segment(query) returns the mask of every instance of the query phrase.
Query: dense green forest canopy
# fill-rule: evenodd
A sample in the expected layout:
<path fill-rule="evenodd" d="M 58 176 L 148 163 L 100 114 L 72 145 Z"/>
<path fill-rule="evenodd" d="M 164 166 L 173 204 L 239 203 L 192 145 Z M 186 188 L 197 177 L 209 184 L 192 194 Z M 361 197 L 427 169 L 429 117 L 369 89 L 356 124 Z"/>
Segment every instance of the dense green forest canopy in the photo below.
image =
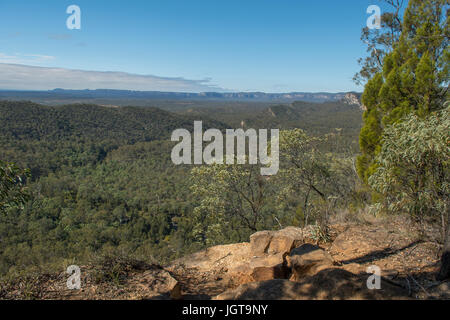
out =
<path fill-rule="evenodd" d="M 355 76 L 355 81 L 366 85 L 359 104 L 358 95 L 312 93 L 308 98 L 322 103 L 294 102 L 292 94 L 236 93 L 207 93 L 203 94 L 100 91 L 0 92 L 0 277 L 13 277 L 34 271 L 60 271 L 69 264 L 82 264 L 95 256 L 123 254 L 162 263 L 211 245 L 247 241 L 250 234 L 258 230 L 310 225 L 317 240 L 328 240 L 327 227 L 330 215 L 342 211 L 354 213 L 362 209 L 380 213 L 407 213 L 419 223 L 440 223 L 443 247 L 440 279 L 450 277 L 449 178 L 449 59 L 448 0 L 410 0 L 402 15 L 402 1 L 385 0 L 392 10 L 382 15 L 382 30 L 363 29 L 362 40 L 366 43 L 368 56 L 360 60 L 361 70 Z M 258 165 L 174 165 L 170 158 L 174 143 L 170 139 L 171 133 L 178 128 L 192 130 L 194 121 L 203 121 L 203 129 L 280 129 L 280 170 L 276 176 L 260 176 Z M 20 96 L 45 103 L 18 101 Z M 61 105 L 66 101 L 84 103 Z"/>
<path fill-rule="evenodd" d="M 191 188 L 191 166 L 175 166 L 169 158 L 174 143 L 170 141 L 170 133 L 177 128 L 192 129 L 194 120 L 202 120 L 204 128 L 239 128 L 244 121 L 246 128 L 301 128 L 312 133 L 323 134 L 342 127 L 348 141 L 356 145 L 362 112 L 358 107 L 339 103 L 298 103 L 279 105 L 240 104 L 231 110 L 219 105 L 181 110 L 175 113 L 152 107 L 110 107 L 82 104 L 58 106 L 46 106 L 24 101 L 1 101 L 0 106 L 0 132 L 1 160 L 13 162 L 22 168 L 30 168 L 31 178 L 26 179 L 30 198 L 22 208 L 10 208 L 0 216 L 0 274 L 12 276 L 25 272 L 55 269 L 60 270 L 65 263 L 74 262 L 80 263 L 99 253 L 122 252 L 163 262 L 201 248 L 218 239 L 198 240 L 198 222 L 193 212 L 199 200 L 193 196 Z M 236 218 L 223 242 L 245 241 L 252 230 L 242 226 Z M 271 215 L 277 210 L 274 205 L 265 209 L 266 217 L 260 227 L 271 228 L 278 226 Z M 295 222 L 286 209 L 276 218 L 287 224 Z"/>
<path fill-rule="evenodd" d="M 2 158 L 7 159 L 31 170 L 33 179 L 56 171 L 64 166 L 77 167 L 101 162 L 110 151 L 124 145 L 160 140 L 169 139 L 172 131 L 178 128 L 192 129 L 194 118 L 190 116 L 181 116 L 152 107 L 147 108 L 125 107 L 115 108 L 81 104 L 56 107 L 50 107 L 28 102 L 8 102 L 2 101 L 0 105 L 1 122 L 0 129 L 0 141 L 2 145 Z M 226 125 L 218 121 L 204 119 L 204 126 L 224 129 Z"/>

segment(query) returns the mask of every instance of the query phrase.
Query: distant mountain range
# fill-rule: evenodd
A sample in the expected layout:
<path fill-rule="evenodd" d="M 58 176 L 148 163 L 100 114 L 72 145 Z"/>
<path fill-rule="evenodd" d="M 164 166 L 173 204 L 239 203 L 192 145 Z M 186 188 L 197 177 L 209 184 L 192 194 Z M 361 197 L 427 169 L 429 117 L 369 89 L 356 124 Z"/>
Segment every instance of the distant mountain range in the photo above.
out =
<path fill-rule="evenodd" d="M 337 93 L 329 93 L 325 92 L 313 93 L 303 92 L 281 93 L 247 92 L 210 92 L 194 93 L 172 92 L 148 91 L 113 90 L 109 89 L 87 90 L 77 90 L 55 89 L 47 91 L 22 91 L 0 90 L 0 99 L 18 99 L 23 100 L 60 99 L 64 100 L 69 99 L 110 99 L 153 100 L 216 100 L 239 101 L 272 102 L 291 102 L 295 101 L 316 102 L 331 102 L 344 100 L 359 100 L 360 93 L 351 92 Z M 355 97 L 349 99 L 349 94 Z"/>

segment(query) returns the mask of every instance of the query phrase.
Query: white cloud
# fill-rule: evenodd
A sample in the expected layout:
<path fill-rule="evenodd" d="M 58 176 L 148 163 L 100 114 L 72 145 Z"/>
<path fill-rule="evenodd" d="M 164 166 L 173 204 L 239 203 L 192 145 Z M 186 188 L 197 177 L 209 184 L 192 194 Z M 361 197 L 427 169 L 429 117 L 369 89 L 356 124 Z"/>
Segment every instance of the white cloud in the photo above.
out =
<path fill-rule="evenodd" d="M 122 72 L 109 72 L 76 70 L 61 68 L 42 67 L 17 64 L 13 62 L 5 63 L 1 63 L 2 62 L 14 59 L 0 53 L 0 89 L 15 90 L 49 90 L 57 88 L 80 90 L 85 89 L 115 89 L 145 91 L 165 91 L 188 92 L 221 91 L 224 90 L 211 84 L 210 79 L 196 80 L 192 80 L 181 78 L 160 77 L 151 75 L 141 75 Z M 29 57 L 44 60 L 53 58 L 49 56 L 31 55 L 26 55 Z"/>
<path fill-rule="evenodd" d="M 52 60 L 56 58 L 55 57 L 46 55 L 36 54 L 22 54 L 18 53 L 11 55 L 0 52 L 0 63 L 21 64 L 38 64 L 47 62 Z"/>

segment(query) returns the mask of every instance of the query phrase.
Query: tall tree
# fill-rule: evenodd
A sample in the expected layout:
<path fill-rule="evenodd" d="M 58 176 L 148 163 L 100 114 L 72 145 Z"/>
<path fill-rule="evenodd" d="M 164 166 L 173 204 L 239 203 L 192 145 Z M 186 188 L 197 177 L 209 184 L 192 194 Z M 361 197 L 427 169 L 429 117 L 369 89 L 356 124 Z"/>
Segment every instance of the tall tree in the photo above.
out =
<path fill-rule="evenodd" d="M 376 73 L 381 72 L 384 58 L 388 54 L 392 51 L 396 43 L 398 43 L 402 29 L 402 11 L 404 8 L 404 0 L 383 0 L 383 2 L 387 4 L 390 10 L 383 13 L 381 17 L 381 29 L 371 29 L 367 27 L 363 28 L 361 36 L 361 40 L 367 45 L 367 56 L 358 60 L 361 67 L 360 71 L 355 74 L 353 79 L 356 84 L 360 85 L 364 84 L 376 74 Z"/>
<path fill-rule="evenodd" d="M 449 0 L 410 0 L 404 13 L 400 36 L 397 42 L 393 40 L 393 50 L 384 56 L 381 70 L 376 70 L 366 84 L 361 100 L 367 109 L 363 116 L 364 125 L 360 133 L 360 144 L 361 154 L 357 160 L 358 174 L 366 183 L 377 167 L 375 156 L 380 152 L 382 141 L 381 137 L 386 126 L 397 122 L 406 115 L 413 112 L 422 117 L 433 111 L 442 109 L 445 100 L 448 95 L 449 69 L 448 65 L 450 57 L 448 46 L 449 41 L 448 16 L 446 8 L 449 4 Z"/>
<path fill-rule="evenodd" d="M 15 164 L 11 163 L 4 162 L 0 160 L 0 213 L 4 213 L 8 208 L 16 206 L 21 206 L 25 203 L 28 198 L 28 194 L 25 185 L 25 178 L 29 176 L 29 171 L 18 168 Z"/>
<path fill-rule="evenodd" d="M 386 209 L 392 212 L 407 212 L 419 221 L 423 221 L 425 218 L 440 222 L 442 229 L 442 239 L 445 245 L 442 261 L 441 278 L 450 277 L 450 242 L 449 233 L 450 187 L 449 181 L 450 177 L 450 106 L 439 112 L 434 112 L 423 119 L 416 115 L 410 114 L 401 122 L 387 127 L 383 136 L 383 144 L 376 160 L 380 164 L 374 174 L 369 177 L 369 185 L 384 196 L 377 205 L 380 209 Z"/>
<path fill-rule="evenodd" d="M 336 129 L 336 131 L 322 136 L 311 136 L 301 129 L 293 129 L 291 130 L 281 130 L 280 135 L 280 159 L 281 167 L 278 177 L 277 185 L 281 187 L 277 197 L 279 212 L 290 210 L 291 214 L 284 217 L 292 217 L 291 224 L 303 226 L 314 223 L 314 228 L 317 235 L 323 241 L 329 241 L 329 216 L 340 207 L 347 207 L 355 195 L 356 185 L 358 178 L 353 168 L 353 159 L 350 153 L 343 147 L 341 129 Z M 294 210 L 296 215 L 291 215 Z"/>
<path fill-rule="evenodd" d="M 199 199 L 199 203 L 194 210 L 194 218 L 196 225 L 193 231 L 200 241 L 210 245 L 229 242 L 231 230 L 243 229 L 244 238 L 248 237 L 250 233 L 269 227 L 265 222 L 270 204 L 269 200 L 274 191 L 274 186 L 268 183 L 269 179 L 260 175 L 260 165 L 218 164 L 206 166 L 200 166 L 192 169 L 191 174 L 192 184 L 191 188 L 193 195 Z"/>

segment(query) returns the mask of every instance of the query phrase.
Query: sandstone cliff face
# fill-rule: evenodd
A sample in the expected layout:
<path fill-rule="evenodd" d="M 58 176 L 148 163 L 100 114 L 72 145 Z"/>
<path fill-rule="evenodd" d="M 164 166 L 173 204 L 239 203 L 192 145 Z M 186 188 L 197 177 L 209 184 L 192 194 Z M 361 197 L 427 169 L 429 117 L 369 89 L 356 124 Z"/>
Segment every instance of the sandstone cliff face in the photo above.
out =
<path fill-rule="evenodd" d="M 361 110 L 366 111 L 367 109 L 361 102 L 359 97 L 354 93 L 347 93 L 342 100 L 345 103 L 350 105 L 354 105 L 358 106 Z"/>

